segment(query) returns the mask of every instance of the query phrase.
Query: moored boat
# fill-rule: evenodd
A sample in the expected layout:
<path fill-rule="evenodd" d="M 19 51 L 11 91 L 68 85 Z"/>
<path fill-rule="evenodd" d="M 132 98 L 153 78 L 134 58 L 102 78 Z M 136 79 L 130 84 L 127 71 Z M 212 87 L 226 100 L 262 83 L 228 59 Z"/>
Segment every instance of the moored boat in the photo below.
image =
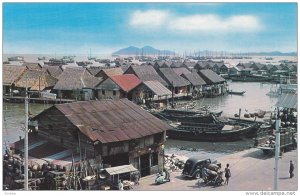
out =
<path fill-rule="evenodd" d="M 160 112 L 151 112 L 153 115 L 163 120 L 177 121 L 182 122 L 196 122 L 201 123 L 213 123 L 216 121 L 216 117 L 221 115 L 223 113 L 221 112 L 216 113 L 204 112 L 188 111 L 182 110 L 170 109 L 166 109 Z"/>
<path fill-rule="evenodd" d="M 169 138 L 187 140 L 206 141 L 217 142 L 236 141 L 244 138 L 251 137 L 255 136 L 260 124 L 256 123 L 246 123 L 235 121 L 229 121 L 225 123 L 219 123 L 215 124 L 209 123 L 182 123 L 178 126 L 171 129 L 167 130 L 167 135 Z"/>
<path fill-rule="evenodd" d="M 232 91 L 228 91 L 228 94 L 237 95 L 245 95 L 243 94 L 247 91 L 234 91 L 230 90 Z"/>

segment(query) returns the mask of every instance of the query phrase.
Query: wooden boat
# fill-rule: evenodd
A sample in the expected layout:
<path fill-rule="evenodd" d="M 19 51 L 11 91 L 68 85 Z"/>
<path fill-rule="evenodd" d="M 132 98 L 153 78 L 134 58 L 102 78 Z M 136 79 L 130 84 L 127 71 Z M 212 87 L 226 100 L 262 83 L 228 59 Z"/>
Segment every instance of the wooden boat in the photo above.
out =
<path fill-rule="evenodd" d="M 190 123 L 186 122 L 174 127 L 174 128 L 167 130 L 167 134 L 168 138 L 187 140 L 205 141 L 216 142 L 220 142 L 235 141 L 240 140 L 247 137 L 251 137 L 255 136 L 257 131 L 261 124 L 255 123 L 247 123 L 236 121 L 229 121 L 225 123 L 219 123 L 215 124 L 211 123 Z"/>
<path fill-rule="evenodd" d="M 228 90 L 228 94 L 237 95 L 245 95 L 243 94 L 247 91 L 240 91 L 242 92 L 236 91 L 231 91 L 233 90 L 229 91 Z"/>
<path fill-rule="evenodd" d="M 216 117 L 220 116 L 222 113 L 222 111 L 217 113 L 210 113 L 191 111 L 180 110 L 172 109 L 166 109 L 161 112 L 151 112 L 153 115 L 163 120 L 173 121 L 182 122 L 189 122 L 208 123 L 212 123 L 216 122 Z"/>

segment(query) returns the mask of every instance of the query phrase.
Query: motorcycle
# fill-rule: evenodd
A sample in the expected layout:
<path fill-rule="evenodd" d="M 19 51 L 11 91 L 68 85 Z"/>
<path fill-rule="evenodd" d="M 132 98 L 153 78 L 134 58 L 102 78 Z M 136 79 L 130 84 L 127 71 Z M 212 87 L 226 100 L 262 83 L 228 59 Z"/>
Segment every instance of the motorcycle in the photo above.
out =
<path fill-rule="evenodd" d="M 203 182 L 207 185 L 220 186 L 224 181 L 223 177 L 222 179 L 223 172 L 220 171 L 218 172 L 213 171 L 206 168 L 203 168 L 202 171 L 203 172 L 202 175 Z"/>

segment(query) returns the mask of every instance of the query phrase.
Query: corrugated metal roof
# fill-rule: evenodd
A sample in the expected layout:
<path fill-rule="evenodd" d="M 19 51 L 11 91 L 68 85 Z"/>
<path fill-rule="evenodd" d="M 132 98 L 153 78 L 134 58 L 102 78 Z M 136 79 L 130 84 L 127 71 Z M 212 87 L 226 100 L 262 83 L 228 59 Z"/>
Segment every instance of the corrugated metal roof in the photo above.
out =
<path fill-rule="evenodd" d="M 131 165 L 125 165 L 113 167 L 107 168 L 105 169 L 106 171 L 109 175 L 113 175 L 132 172 L 138 171 L 137 170 L 134 166 L 130 164 Z"/>
<path fill-rule="evenodd" d="M 143 82 L 153 93 L 159 96 L 172 95 L 172 92 L 162 84 L 158 81 L 147 81 Z"/>
<path fill-rule="evenodd" d="M 140 84 L 142 81 L 137 77 L 133 74 L 126 74 L 122 75 L 117 75 L 109 77 L 123 90 L 123 91 L 128 92 Z"/>
<path fill-rule="evenodd" d="M 99 141 L 102 143 L 106 143 L 130 140 L 139 138 L 163 132 L 170 128 L 167 124 L 152 115 L 137 105 L 126 99 L 122 99 L 120 100 L 112 100 L 90 101 L 83 101 L 65 104 L 60 104 L 53 106 L 63 113 L 67 119 L 71 122 L 85 135 L 93 141 Z M 38 115 L 41 119 L 43 115 L 47 115 L 47 110 Z"/>
<path fill-rule="evenodd" d="M 276 104 L 277 107 L 287 108 L 291 108 L 296 109 L 298 108 L 297 99 L 297 94 L 289 93 L 284 93 L 286 94 L 282 94 L 279 99 L 277 103 Z"/>

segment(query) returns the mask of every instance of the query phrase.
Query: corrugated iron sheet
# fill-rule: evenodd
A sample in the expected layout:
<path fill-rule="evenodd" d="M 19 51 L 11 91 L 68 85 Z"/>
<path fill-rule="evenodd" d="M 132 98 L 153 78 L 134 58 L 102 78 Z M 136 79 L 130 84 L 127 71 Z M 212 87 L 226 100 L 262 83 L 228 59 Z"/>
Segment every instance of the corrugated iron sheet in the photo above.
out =
<path fill-rule="evenodd" d="M 172 94 L 172 92 L 162 84 L 158 81 L 146 81 L 144 82 L 143 82 L 152 92 L 159 96 L 173 95 Z"/>
<path fill-rule="evenodd" d="M 297 94 L 289 93 L 285 93 L 287 94 L 282 94 L 279 99 L 277 103 L 276 104 L 277 107 L 287 108 L 291 108 L 296 109 L 298 108 L 297 99 Z"/>
<path fill-rule="evenodd" d="M 123 91 L 128 92 L 137 86 L 141 83 L 141 80 L 133 74 L 126 74 L 122 75 L 118 75 L 110 76 L 110 77 Z"/>
<path fill-rule="evenodd" d="M 126 99 L 120 100 L 87 101 L 78 102 L 67 104 L 61 104 L 54 106 L 59 110 L 84 134 L 93 141 L 99 141 L 102 143 L 106 143 L 130 140 L 166 131 L 170 127 L 165 123 L 133 103 Z"/>
<path fill-rule="evenodd" d="M 106 170 L 106 171 L 109 175 L 113 175 L 125 173 L 134 172 L 138 170 L 130 164 L 131 165 L 125 165 L 114 167 L 104 169 Z"/>

